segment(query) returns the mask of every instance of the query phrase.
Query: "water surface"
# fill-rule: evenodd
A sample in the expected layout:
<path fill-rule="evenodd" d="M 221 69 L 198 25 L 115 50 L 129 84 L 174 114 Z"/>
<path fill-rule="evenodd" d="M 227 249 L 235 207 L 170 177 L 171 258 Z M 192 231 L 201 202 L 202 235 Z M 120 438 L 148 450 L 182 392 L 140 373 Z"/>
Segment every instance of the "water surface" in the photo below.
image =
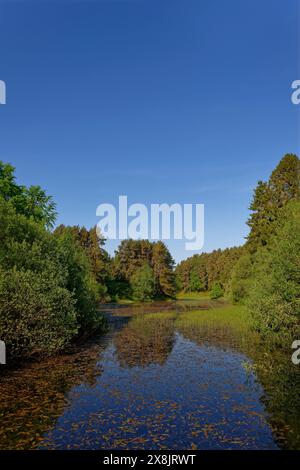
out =
<path fill-rule="evenodd" d="M 230 331 L 225 331 L 226 341 L 203 340 L 203 329 L 189 321 L 190 306 L 185 314 L 178 306 L 163 313 L 146 313 L 132 307 L 113 309 L 114 314 L 111 331 L 103 337 L 84 345 L 76 352 L 9 372 L 1 379 L 0 430 L 1 448 L 79 449 L 278 449 L 282 444 L 278 436 L 284 437 L 286 423 L 278 423 L 278 433 L 273 422 L 276 410 L 271 413 L 267 393 L 253 367 L 253 361 L 242 348 L 236 346 L 236 338 L 230 338 Z M 156 311 L 153 305 L 147 307 L 152 312 Z M 203 308 L 209 308 L 204 302 Z"/>

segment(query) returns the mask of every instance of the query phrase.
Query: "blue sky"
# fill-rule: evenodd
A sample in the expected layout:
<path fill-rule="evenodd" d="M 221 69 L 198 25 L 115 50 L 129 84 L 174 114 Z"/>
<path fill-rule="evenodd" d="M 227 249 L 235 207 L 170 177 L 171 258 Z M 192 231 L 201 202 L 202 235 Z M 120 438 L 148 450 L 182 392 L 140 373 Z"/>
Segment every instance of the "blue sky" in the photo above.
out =
<path fill-rule="evenodd" d="M 41 184 L 57 201 L 59 214 L 58 223 L 92 226 L 98 222 L 95 212 L 97 205 L 104 202 L 116 203 L 119 195 L 126 194 L 130 203 L 205 203 L 205 251 L 240 244 L 247 232 L 246 220 L 253 187 L 259 179 L 266 179 L 281 157 L 288 152 L 299 153 L 299 121 L 300 107 L 291 103 L 291 82 L 300 78 L 299 61 L 299 0 L 254 0 L 247 2 L 236 0 L 193 0 L 69 1 L 49 2 L 19 1 L 11 2 L 0 0 L 0 79 L 7 83 L 7 104 L 0 107 L 0 158 L 16 166 L 19 181 L 26 184 Z M 194 253 L 184 251 L 184 242 L 169 242 L 172 253 L 177 261 Z M 117 245 L 109 242 L 108 248 L 111 252 Z"/>

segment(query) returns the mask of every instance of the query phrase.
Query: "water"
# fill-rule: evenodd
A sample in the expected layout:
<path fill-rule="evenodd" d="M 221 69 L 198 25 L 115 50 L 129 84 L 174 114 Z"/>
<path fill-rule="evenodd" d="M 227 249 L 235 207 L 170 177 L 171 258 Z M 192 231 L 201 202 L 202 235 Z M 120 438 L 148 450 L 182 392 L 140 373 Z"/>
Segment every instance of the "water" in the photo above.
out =
<path fill-rule="evenodd" d="M 271 425 L 272 420 L 266 406 L 266 393 L 252 366 L 253 362 L 244 352 L 230 345 L 197 340 L 197 330 L 194 323 L 189 326 L 189 313 L 178 313 L 178 308 L 161 314 L 140 314 L 130 317 L 133 307 L 114 310 L 113 330 L 103 338 L 82 346 L 77 352 L 10 372 L 1 379 L 0 432 L 0 448 L 81 449 L 278 449 L 280 444 Z M 177 317 L 184 318 L 184 327 Z M 152 313 L 155 306 L 148 306 Z"/>

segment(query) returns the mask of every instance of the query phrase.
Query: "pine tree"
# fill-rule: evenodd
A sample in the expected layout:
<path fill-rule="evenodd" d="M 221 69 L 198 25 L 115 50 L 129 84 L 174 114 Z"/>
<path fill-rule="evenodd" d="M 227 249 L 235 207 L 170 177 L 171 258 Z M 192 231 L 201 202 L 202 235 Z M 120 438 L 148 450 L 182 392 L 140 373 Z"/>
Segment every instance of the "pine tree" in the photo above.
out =
<path fill-rule="evenodd" d="M 291 200 L 300 201 L 300 160 L 295 154 L 287 154 L 282 159 L 271 175 L 268 182 L 259 181 L 254 193 L 254 197 L 250 206 L 252 213 L 247 223 L 250 228 L 250 232 L 247 238 L 247 245 L 250 252 L 254 252 L 261 246 L 265 246 L 269 240 L 274 228 L 274 223 L 280 215 L 280 209 L 284 207 Z"/>
<path fill-rule="evenodd" d="M 153 244 L 152 260 L 152 264 L 156 282 L 157 293 L 158 297 L 160 295 L 171 297 L 174 297 L 176 293 L 175 276 L 173 269 L 174 267 L 174 261 L 168 249 L 164 243 L 160 241 Z"/>

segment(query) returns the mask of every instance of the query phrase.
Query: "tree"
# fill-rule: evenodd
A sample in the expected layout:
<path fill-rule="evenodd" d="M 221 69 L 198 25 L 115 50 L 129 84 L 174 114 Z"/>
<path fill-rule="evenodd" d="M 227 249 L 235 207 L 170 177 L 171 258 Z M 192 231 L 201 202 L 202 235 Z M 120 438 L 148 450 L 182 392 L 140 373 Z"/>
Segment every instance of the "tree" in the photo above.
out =
<path fill-rule="evenodd" d="M 84 251 L 75 241 L 71 233 L 55 236 L 40 223 L 35 222 L 33 218 L 17 213 L 11 201 L 6 201 L 0 196 L 0 327 L 1 337 L 6 343 L 10 357 L 26 357 L 40 355 L 49 355 L 57 352 L 66 346 L 77 336 L 103 329 L 104 324 L 103 319 L 96 311 L 97 302 L 99 298 L 97 285 L 92 275 L 89 261 Z"/>
<path fill-rule="evenodd" d="M 284 207 L 288 202 L 300 200 L 300 161 L 296 154 L 286 154 L 281 160 L 270 176 L 269 185 L 272 196 L 272 203 L 279 208 Z"/>
<path fill-rule="evenodd" d="M 250 228 L 250 232 L 247 238 L 247 245 L 249 250 L 253 253 L 260 247 L 266 245 L 271 237 L 274 226 L 274 222 L 278 219 L 279 210 L 286 205 L 289 201 L 296 200 L 300 200 L 300 160 L 295 154 L 287 154 L 282 159 L 272 173 L 268 182 L 259 181 L 254 193 L 253 199 L 249 209 L 252 211 L 247 223 Z"/>
<path fill-rule="evenodd" d="M 0 195 L 6 202 L 10 201 L 17 213 L 33 218 L 34 221 L 42 223 L 48 228 L 53 226 L 56 218 L 56 206 L 51 197 L 46 195 L 45 191 L 40 188 L 40 186 L 30 186 L 29 188 L 22 186 L 16 184 L 14 172 L 15 168 L 9 164 L 0 161 Z"/>
<path fill-rule="evenodd" d="M 215 250 L 210 253 L 201 253 L 188 258 L 177 265 L 175 272 L 177 285 L 186 292 L 189 292 L 201 290 L 205 291 L 210 290 L 213 284 L 218 281 L 224 286 L 224 290 L 229 291 L 231 275 L 238 260 L 244 251 L 244 247 L 233 247 L 222 250 Z"/>
<path fill-rule="evenodd" d="M 146 240 L 135 240 L 129 239 L 124 241 L 123 239 L 116 252 L 114 263 L 114 272 L 116 277 L 125 279 L 125 280 L 129 281 L 136 270 L 146 263 L 151 264 L 152 252 L 152 245 L 150 241 Z"/>
<path fill-rule="evenodd" d="M 190 265 L 188 261 L 189 260 L 184 260 L 176 266 L 175 272 L 177 289 L 186 292 L 190 291 Z"/>
<path fill-rule="evenodd" d="M 134 300 L 145 301 L 150 300 L 154 297 L 155 287 L 155 283 L 154 274 L 152 268 L 146 262 L 142 267 L 138 268 L 132 276 L 131 281 L 132 292 Z"/>
<path fill-rule="evenodd" d="M 67 230 L 59 235 L 55 235 L 59 248 L 61 265 L 64 266 L 66 273 L 66 286 L 70 292 L 73 292 L 76 299 L 77 318 L 79 329 L 79 335 L 86 334 L 102 328 L 103 324 L 102 319 L 97 312 L 97 306 L 102 294 L 102 286 L 99 285 L 94 277 L 90 261 L 83 248 L 77 242 L 71 231 Z"/>
<path fill-rule="evenodd" d="M 244 302 L 249 292 L 251 284 L 251 279 L 253 267 L 253 264 L 251 256 L 249 253 L 244 253 L 237 262 L 233 271 L 232 276 L 230 290 L 231 297 L 234 302 Z"/>
<path fill-rule="evenodd" d="M 108 253 L 104 250 L 103 246 L 106 240 L 97 234 L 96 226 L 89 230 L 84 227 L 74 226 L 67 227 L 62 224 L 55 229 L 54 234 L 59 236 L 65 233 L 70 233 L 76 242 L 84 251 L 89 260 L 91 271 L 97 284 L 103 300 L 107 300 L 107 287 L 111 279 L 111 261 Z"/>
<path fill-rule="evenodd" d="M 61 261 L 61 254 L 52 234 L 39 224 L 21 214 L 17 214 L 12 204 L 0 197 L 0 325 L 1 337 L 6 343 L 9 356 L 13 357 L 39 355 L 48 355 L 58 351 L 67 345 L 78 332 L 78 326 L 75 294 L 67 286 L 67 271 Z"/>
<path fill-rule="evenodd" d="M 136 271 L 146 264 L 147 264 L 153 269 L 155 281 L 155 288 L 154 297 L 164 297 L 166 296 L 173 297 L 176 291 L 174 269 L 173 271 L 174 263 L 169 251 L 164 243 L 159 241 L 152 243 L 147 240 L 123 240 L 120 245 L 113 261 L 113 267 L 112 272 L 115 279 L 115 285 L 121 286 L 128 295 L 130 285 L 132 278 Z"/>
<path fill-rule="evenodd" d="M 155 278 L 156 288 L 156 292 L 157 296 L 165 296 L 173 298 L 176 293 L 176 288 L 174 270 L 173 272 L 174 265 L 174 261 L 168 249 L 164 243 L 160 241 L 153 243 L 152 260 L 152 264 Z"/>
<path fill-rule="evenodd" d="M 70 291 L 56 282 L 54 273 L 49 269 L 39 272 L 20 270 L 13 268 L 6 270 L 0 267 L 0 324 L 1 338 L 5 341 L 9 357 L 13 358 L 39 356 L 48 356 L 56 353 L 68 345 L 77 334 L 78 328 L 76 313 L 76 300 Z"/>
<path fill-rule="evenodd" d="M 215 300 L 223 296 L 224 295 L 224 291 L 222 286 L 220 282 L 215 282 L 212 286 L 210 293 L 210 298 Z"/>
<path fill-rule="evenodd" d="M 189 277 L 189 288 L 191 292 L 198 292 L 202 290 L 203 290 L 204 285 L 200 277 L 196 271 L 195 270 L 191 270 Z"/>
<path fill-rule="evenodd" d="M 256 254 L 253 272 L 253 280 L 249 296 L 248 306 L 255 319 L 257 329 L 266 337 L 282 346 L 286 344 L 289 348 L 293 338 L 298 338 L 300 334 L 300 202 L 291 202 L 281 211 L 281 216 L 276 225 L 274 232 L 267 246 L 259 249 Z"/>

